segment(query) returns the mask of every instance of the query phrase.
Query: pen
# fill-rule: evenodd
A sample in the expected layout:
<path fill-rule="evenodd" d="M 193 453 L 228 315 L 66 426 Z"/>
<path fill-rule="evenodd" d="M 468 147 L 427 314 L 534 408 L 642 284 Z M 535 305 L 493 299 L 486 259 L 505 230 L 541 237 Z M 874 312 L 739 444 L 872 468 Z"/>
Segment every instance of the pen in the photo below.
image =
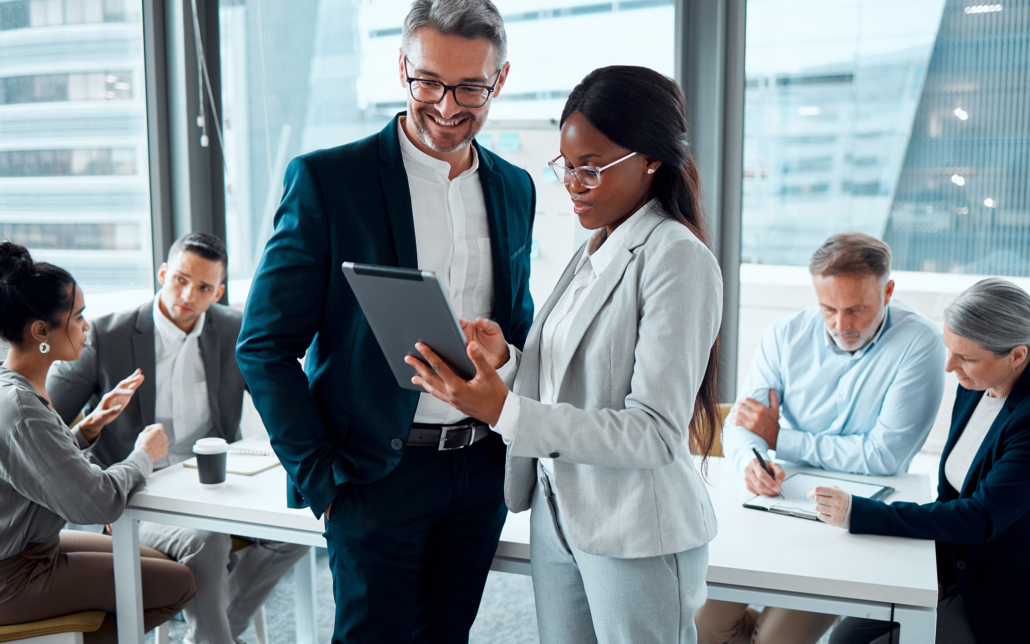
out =
<path fill-rule="evenodd" d="M 756 448 L 751 448 L 754 454 L 758 460 L 763 470 L 775 481 L 775 476 L 769 467 Z M 779 497 L 785 500 L 785 498 L 782 493 L 783 492 L 778 492 Z"/>

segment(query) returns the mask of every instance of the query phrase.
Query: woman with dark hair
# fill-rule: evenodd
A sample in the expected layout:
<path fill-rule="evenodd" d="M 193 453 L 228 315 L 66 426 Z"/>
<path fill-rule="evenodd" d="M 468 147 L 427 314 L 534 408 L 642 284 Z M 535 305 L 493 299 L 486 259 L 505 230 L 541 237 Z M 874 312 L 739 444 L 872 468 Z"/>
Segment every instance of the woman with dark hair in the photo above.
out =
<path fill-rule="evenodd" d="M 130 495 L 143 486 L 155 463 L 167 454 L 167 439 L 160 425 L 148 427 L 138 438 L 134 451 L 123 461 L 103 471 L 82 453 L 125 406 L 142 377 L 137 372 L 104 398 L 93 413 L 70 431 L 52 407 L 44 384 L 52 362 L 79 359 L 89 326 L 83 317 L 84 295 L 69 273 L 51 264 L 33 261 L 25 247 L 0 240 L 0 338 L 11 345 L 8 356 L 0 368 L 0 626 L 35 621 L 72 613 L 99 610 L 108 612 L 99 630 L 83 635 L 88 644 L 117 642 L 112 548 L 110 536 L 62 529 L 66 521 L 81 524 L 107 524 L 119 518 Z M 191 571 L 154 550 L 141 547 L 144 624 L 147 631 L 172 618 L 196 593 Z"/>
<path fill-rule="evenodd" d="M 1030 602 L 1030 369 L 1030 294 L 1006 279 L 987 278 L 972 285 L 945 309 L 943 338 L 948 351 L 945 370 L 957 375 L 959 386 L 951 420 L 951 430 L 941 458 L 937 500 L 927 504 L 896 502 L 890 504 L 852 496 L 835 487 L 818 487 L 811 495 L 815 497 L 821 520 L 856 534 L 874 534 L 936 540 L 938 587 L 936 642 L 940 644 L 990 644 L 1028 641 L 1024 611 Z M 831 644 L 884 644 L 898 637 L 888 622 L 848 617 L 832 632 Z"/>
<path fill-rule="evenodd" d="M 550 166 L 568 190 L 581 225 L 596 232 L 575 254 L 531 328 L 512 392 L 490 366 L 509 352 L 497 324 L 485 321 L 463 322 L 478 375 L 468 382 L 454 375 L 428 347 L 418 346 L 431 368 L 409 357 L 418 374 L 412 381 L 468 415 L 489 423 L 508 445 L 505 488 L 506 505 L 515 513 L 532 507 L 530 549 L 541 642 L 696 642 L 693 614 L 705 601 L 709 542 L 716 534 L 715 516 L 690 446 L 707 458 L 713 444 L 717 402 L 715 380 L 722 297 L 720 267 L 707 247 L 698 173 L 688 149 L 682 94 L 673 81 L 647 68 L 617 66 L 594 70 L 572 91 L 561 118 L 560 154 Z"/>

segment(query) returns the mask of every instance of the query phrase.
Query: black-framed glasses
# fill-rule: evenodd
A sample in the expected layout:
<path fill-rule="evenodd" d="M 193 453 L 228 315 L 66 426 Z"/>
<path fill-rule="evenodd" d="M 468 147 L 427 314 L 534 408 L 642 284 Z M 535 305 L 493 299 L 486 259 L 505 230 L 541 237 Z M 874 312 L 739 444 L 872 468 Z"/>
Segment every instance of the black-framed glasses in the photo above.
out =
<path fill-rule="evenodd" d="M 596 188 L 601 184 L 601 172 L 637 154 L 635 151 L 603 167 L 589 166 L 582 166 L 575 168 L 570 168 L 558 161 L 562 158 L 561 153 L 548 164 L 558 181 L 565 185 L 570 185 L 574 179 L 584 187 L 590 189 Z"/>
<path fill-rule="evenodd" d="M 447 91 L 451 91 L 458 105 L 467 108 L 476 108 L 484 106 L 496 88 L 501 70 L 499 69 L 492 85 L 487 86 L 468 84 L 462 84 L 451 86 L 438 81 L 411 77 L 407 75 L 407 60 L 405 57 L 404 66 L 406 81 L 409 85 L 409 90 L 414 100 L 426 104 L 437 104 L 443 100 Z"/>

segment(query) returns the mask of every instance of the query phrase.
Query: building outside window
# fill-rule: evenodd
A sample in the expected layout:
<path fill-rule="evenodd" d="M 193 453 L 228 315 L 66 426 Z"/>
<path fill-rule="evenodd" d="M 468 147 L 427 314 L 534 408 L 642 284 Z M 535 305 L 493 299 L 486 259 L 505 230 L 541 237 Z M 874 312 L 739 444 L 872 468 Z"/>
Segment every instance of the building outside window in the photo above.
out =
<path fill-rule="evenodd" d="M 51 262 L 69 270 L 87 294 L 91 314 L 122 309 L 153 296 L 150 200 L 141 11 L 140 0 L 0 0 L 0 237 L 26 245 L 36 259 Z"/>

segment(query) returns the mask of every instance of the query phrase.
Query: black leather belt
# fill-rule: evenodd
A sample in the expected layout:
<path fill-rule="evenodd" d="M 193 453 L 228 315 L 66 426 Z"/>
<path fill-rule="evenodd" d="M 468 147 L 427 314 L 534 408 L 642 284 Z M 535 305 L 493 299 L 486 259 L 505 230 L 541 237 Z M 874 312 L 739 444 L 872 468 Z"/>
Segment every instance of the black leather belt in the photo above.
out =
<path fill-rule="evenodd" d="M 488 424 L 479 421 L 470 419 L 467 423 L 441 426 L 437 425 L 413 424 L 407 444 L 414 447 L 433 447 L 440 451 L 444 451 L 460 449 L 470 446 L 485 438 L 491 433 Z"/>

